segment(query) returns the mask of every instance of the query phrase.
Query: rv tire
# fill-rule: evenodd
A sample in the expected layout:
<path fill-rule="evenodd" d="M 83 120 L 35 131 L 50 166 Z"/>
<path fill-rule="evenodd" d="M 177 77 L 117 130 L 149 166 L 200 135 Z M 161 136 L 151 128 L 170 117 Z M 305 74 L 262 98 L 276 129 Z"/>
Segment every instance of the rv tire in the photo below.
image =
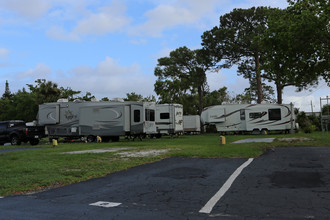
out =
<path fill-rule="evenodd" d="M 113 136 L 112 138 L 111 136 L 111 141 L 114 142 L 118 142 L 120 138 L 119 136 Z"/>
<path fill-rule="evenodd" d="M 267 129 L 262 129 L 260 133 L 263 135 L 267 135 L 269 133 Z"/>
<path fill-rule="evenodd" d="M 256 135 L 261 134 L 260 130 L 258 129 L 253 129 L 252 132 L 253 135 Z"/>
<path fill-rule="evenodd" d="M 111 139 L 111 137 L 107 136 L 102 136 L 101 139 L 102 137 L 102 142 L 109 142 Z"/>
<path fill-rule="evenodd" d="M 95 136 L 91 135 L 87 136 L 87 142 L 89 142 L 90 143 L 95 141 Z"/>

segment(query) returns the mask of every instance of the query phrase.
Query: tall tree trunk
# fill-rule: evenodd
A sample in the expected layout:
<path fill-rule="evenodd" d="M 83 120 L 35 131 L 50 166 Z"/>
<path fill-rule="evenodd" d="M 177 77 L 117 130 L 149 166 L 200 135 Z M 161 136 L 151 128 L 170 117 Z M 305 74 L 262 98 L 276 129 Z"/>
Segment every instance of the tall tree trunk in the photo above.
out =
<path fill-rule="evenodd" d="M 257 103 L 261 103 L 263 99 L 262 89 L 261 74 L 260 67 L 260 63 L 258 53 L 255 57 L 256 71 L 257 88 Z"/>
<path fill-rule="evenodd" d="M 277 96 L 277 102 L 278 104 L 282 104 L 283 99 L 282 96 L 283 86 L 278 82 L 274 83 L 276 84 Z"/>

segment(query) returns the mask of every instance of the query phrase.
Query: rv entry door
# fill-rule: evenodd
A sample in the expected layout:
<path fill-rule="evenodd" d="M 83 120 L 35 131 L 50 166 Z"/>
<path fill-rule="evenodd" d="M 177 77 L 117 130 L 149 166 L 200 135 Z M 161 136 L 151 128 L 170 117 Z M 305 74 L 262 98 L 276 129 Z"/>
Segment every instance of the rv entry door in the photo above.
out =
<path fill-rule="evenodd" d="M 141 105 L 132 104 L 131 107 L 131 118 L 130 116 L 131 124 L 131 132 L 129 133 L 134 134 L 142 134 L 143 132 L 143 106 Z"/>

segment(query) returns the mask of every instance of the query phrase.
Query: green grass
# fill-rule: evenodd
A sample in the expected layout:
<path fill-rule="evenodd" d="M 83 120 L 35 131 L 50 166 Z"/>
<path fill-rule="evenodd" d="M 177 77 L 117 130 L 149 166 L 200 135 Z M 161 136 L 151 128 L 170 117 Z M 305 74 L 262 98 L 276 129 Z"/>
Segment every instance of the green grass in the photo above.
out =
<path fill-rule="evenodd" d="M 164 137 L 160 139 L 155 139 L 139 141 L 132 141 L 122 140 L 116 143 L 61 143 L 55 148 L 51 148 L 51 144 L 44 144 L 38 145 L 42 149 L 38 149 L 0 153 L 0 196 L 7 196 L 9 195 L 65 185 L 103 176 L 118 171 L 128 169 L 135 166 L 156 161 L 168 157 L 232 158 L 240 158 L 257 157 L 263 153 L 269 148 L 281 146 L 330 146 L 330 136 L 315 132 L 311 134 L 267 135 L 236 135 L 226 136 L 226 140 L 227 144 L 221 146 L 219 135 L 198 135 L 184 136 L 177 138 Z M 123 157 L 112 152 L 93 154 L 95 153 L 75 154 L 62 154 L 65 152 L 84 150 L 111 148 L 117 148 L 122 147 L 130 148 L 126 151 L 134 151 L 156 149 L 167 149 L 168 153 L 158 156 L 134 157 Z M 273 137 L 277 138 L 288 137 L 307 137 L 312 139 L 311 141 L 297 142 L 292 143 L 276 141 L 269 143 L 256 143 L 232 144 L 233 141 L 249 138 L 263 138 Z M 0 149 L 11 148 L 8 146 L 0 146 Z"/>

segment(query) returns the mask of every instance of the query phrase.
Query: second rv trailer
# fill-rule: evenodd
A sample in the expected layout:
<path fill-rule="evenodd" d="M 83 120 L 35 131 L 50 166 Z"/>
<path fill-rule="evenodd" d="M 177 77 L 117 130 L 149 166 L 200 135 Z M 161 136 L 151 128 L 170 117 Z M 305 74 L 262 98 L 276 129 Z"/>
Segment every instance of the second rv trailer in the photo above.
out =
<path fill-rule="evenodd" d="M 129 135 L 136 136 L 146 134 L 151 134 L 156 133 L 155 116 L 155 103 L 121 102 L 57 102 L 55 103 L 47 103 L 39 105 L 39 110 L 37 118 L 39 125 L 44 125 L 48 136 L 53 137 L 87 137 L 89 141 L 94 141 L 96 136 L 101 136 L 103 140 L 119 140 L 119 136 Z"/>
<path fill-rule="evenodd" d="M 183 133 L 183 106 L 180 104 L 156 104 L 156 124 L 158 136 L 161 136 L 162 134 L 171 135 L 181 133 Z"/>
<path fill-rule="evenodd" d="M 200 116 L 198 115 L 185 115 L 183 116 L 184 126 L 184 132 L 187 133 L 199 133 L 201 132 Z"/>
<path fill-rule="evenodd" d="M 292 131 L 296 129 L 294 112 L 292 104 L 229 104 L 223 105 L 212 106 L 204 109 L 202 113 L 201 118 L 203 124 L 214 124 L 218 132 L 243 132 L 245 131 L 257 133 L 266 133 L 269 131 Z"/>

